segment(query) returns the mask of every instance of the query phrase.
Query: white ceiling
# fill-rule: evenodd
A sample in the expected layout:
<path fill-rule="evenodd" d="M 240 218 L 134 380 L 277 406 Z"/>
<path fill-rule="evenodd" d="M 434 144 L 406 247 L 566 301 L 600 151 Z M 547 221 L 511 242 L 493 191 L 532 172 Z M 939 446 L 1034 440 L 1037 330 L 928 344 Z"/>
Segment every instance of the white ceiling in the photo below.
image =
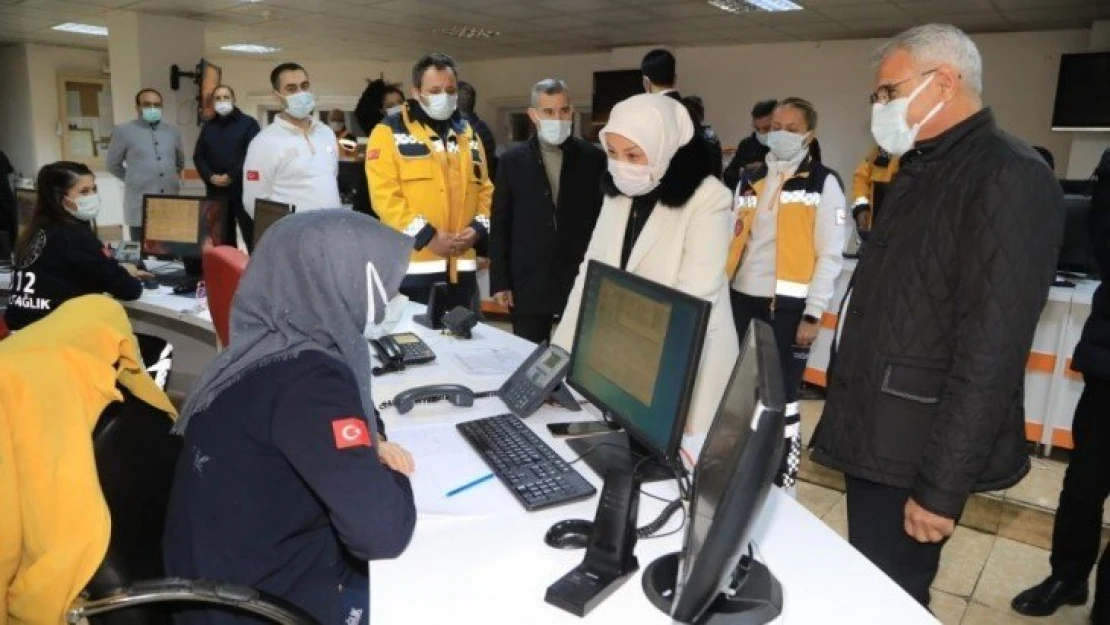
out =
<path fill-rule="evenodd" d="M 113 12 L 123 10 L 172 15 L 205 21 L 208 56 L 230 56 L 218 48 L 231 43 L 265 44 L 282 48 L 281 58 L 353 58 L 371 60 L 407 60 L 431 50 L 442 50 L 464 60 L 593 52 L 623 46 L 654 44 L 685 46 L 884 37 L 921 22 L 945 21 L 971 32 L 994 32 L 1086 28 L 1096 19 L 1110 19 L 1110 0 L 796 0 L 805 10 L 785 13 L 756 12 L 733 16 L 699 0 L 264 0 L 257 3 L 246 0 L 0 0 L 0 42 L 27 42 L 106 49 L 106 38 L 54 32 L 49 27 L 69 21 L 103 25 Z M 433 29 L 453 26 L 481 27 L 499 31 L 500 36 L 487 40 L 466 40 L 432 33 Z"/>

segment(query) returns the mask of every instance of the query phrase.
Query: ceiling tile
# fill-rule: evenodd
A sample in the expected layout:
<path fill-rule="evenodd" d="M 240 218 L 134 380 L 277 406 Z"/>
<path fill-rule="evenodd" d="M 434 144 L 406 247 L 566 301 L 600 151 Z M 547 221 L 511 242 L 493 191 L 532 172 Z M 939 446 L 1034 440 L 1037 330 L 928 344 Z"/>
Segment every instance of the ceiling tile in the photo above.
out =
<path fill-rule="evenodd" d="M 802 39 L 811 40 L 834 39 L 844 39 L 854 36 L 853 32 L 842 25 L 834 22 L 827 22 L 825 23 L 801 24 L 794 24 L 779 26 L 775 29 L 787 34 L 795 36 Z"/>
<path fill-rule="evenodd" d="M 596 24 L 604 24 L 624 27 L 624 26 L 647 23 L 651 23 L 657 28 L 660 18 L 649 13 L 643 12 L 630 12 L 626 9 L 611 9 L 609 10 L 588 12 L 574 13 L 575 16 Z"/>
<path fill-rule="evenodd" d="M 981 13 L 990 12 L 995 10 L 990 0 L 895 0 L 895 4 L 907 12 L 917 17 L 942 19 L 947 20 L 950 16 L 967 13 Z"/>
<path fill-rule="evenodd" d="M 694 3 L 680 3 L 660 5 L 653 5 L 645 9 L 652 14 L 666 18 L 687 18 L 710 17 L 720 17 L 724 15 L 720 10 L 704 2 L 696 2 Z"/>
<path fill-rule="evenodd" d="M 754 26 L 760 26 L 760 23 L 748 18 L 746 15 L 723 15 L 720 17 L 710 17 L 682 19 L 680 22 L 688 27 L 701 28 L 707 30 L 737 28 L 746 28 Z"/>
<path fill-rule="evenodd" d="M 1071 9 L 1077 7 L 1083 6 L 1092 7 L 1105 3 L 1094 0 L 995 0 L 995 3 L 999 9 L 1004 11 L 1022 9 L 1050 9 L 1057 10 L 1065 8 Z"/>
<path fill-rule="evenodd" d="M 506 2 L 494 5 L 476 7 L 473 12 L 468 11 L 466 15 L 473 13 L 475 21 L 489 17 L 517 20 L 533 19 L 561 14 L 557 11 L 547 6 L 555 7 L 560 5 L 554 4 L 546 6 L 539 3 Z"/>
<path fill-rule="evenodd" d="M 864 5 L 852 4 L 854 5 L 833 6 L 821 7 L 820 13 L 830 19 L 843 22 L 860 19 L 904 19 L 909 16 L 897 6 L 890 4 L 876 4 Z"/>

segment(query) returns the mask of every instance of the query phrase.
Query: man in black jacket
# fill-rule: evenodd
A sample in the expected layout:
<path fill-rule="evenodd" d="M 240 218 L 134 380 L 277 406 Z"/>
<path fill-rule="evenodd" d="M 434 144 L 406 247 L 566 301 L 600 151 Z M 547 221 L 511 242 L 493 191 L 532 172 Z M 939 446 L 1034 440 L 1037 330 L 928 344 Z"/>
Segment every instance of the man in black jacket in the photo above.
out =
<path fill-rule="evenodd" d="M 225 199 L 228 205 L 227 218 L 227 232 L 224 239 L 231 245 L 235 244 L 235 225 L 237 221 L 248 249 L 253 248 L 253 222 L 243 205 L 243 166 L 249 144 L 260 131 L 258 122 L 235 106 L 235 94 L 231 87 L 222 84 L 213 91 L 213 96 L 216 116 L 202 126 L 194 152 L 194 164 L 206 187 L 207 197 Z"/>
<path fill-rule="evenodd" d="M 458 84 L 458 109 L 463 118 L 469 122 L 481 141 L 488 165 L 489 174 L 492 179 L 496 179 L 497 164 L 499 159 L 496 153 L 496 141 L 492 131 L 486 123 L 480 119 L 475 110 L 477 97 L 476 90 L 470 83 L 461 80 Z"/>
<path fill-rule="evenodd" d="M 1085 605 L 1089 593 L 1087 579 L 1096 561 L 1100 544 L 1104 504 L 1110 493 L 1110 285 L 1110 148 L 1104 152 L 1095 174 L 1095 182 L 1088 224 L 1102 283 L 1095 292 L 1090 314 L 1074 354 L 1072 368 L 1083 374 L 1085 385 L 1075 412 L 1071 430 L 1074 443 L 1055 518 L 1051 558 L 1052 575 L 1041 583 L 1019 594 L 1012 602 L 1014 611 L 1031 616 L 1048 616 L 1065 604 Z M 1099 560 L 1092 621 L 1096 625 L 1110 624 L 1110 545 Z"/>
<path fill-rule="evenodd" d="M 8 240 L 4 241 L 9 247 L 14 246 L 17 234 L 17 202 L 11 185 L 9 176 L 15 171 L 5 152 L 0 151 L 0 236 L 6 236 Z"/>
<path fill-rule="evenodd" d="M 764 163 L 769 150 L 767 146 L 767 138 L 772 129 L 772 115 L 778 104 L 777 100 L 767 100 L 756 103 L 751 112 L 753 132 L 740 141 L 729 163 L 725 168 L 723 174 L 723 182 L 731 189 L 735 189 L 740 179 L 742 170 L 752 165 L 760 165 Z M 815 156 L 816 160 L 820 161 L 820 156 Z"/>
<path fill-rule="evenodd" d="M 999 129 L 991 111 L 981 104 L 982 66 L 978 49 L 966 34 L 953 26 L 929 24 L 905 31 L 882 47 L 873 97 L 872 133 L 880 147 L 902 157 L 901 170 L 889 188 L 882 217 L 873 227 L 869 249 L 857 266 L 843 311 L 845 319 L 834 353 L 826 408 L 814 436 L 813 460 L 846 473 L 849 541 L 918 601 L 926 606 L 943 547 L 972 492 L 1002 490 L 1015 484 L 1030 470 L 1024 431 L 1023 381 L 1032 339 L 1054 275 L 1063 223 L 1060 186 L 1039 155 L 1028 145 Z"/>
<path fill-rule="evenodd" d="M 555 316 L 564 309 L 598 217 L 603 199 L 600 181 L 606 169 L 606 156 L 600 149 L 576 137 L 571 137 L 573 113 L 568 86 L 561 80 L 547 79 L 536 84 L 532 90 L 529 114 L 538 132 L 531 140 L 506 151 L 502 157 L 493 197 L 490 242 L 490 289 L 499 304 L 510 309 L 514 334 L 536 343 L 549 340 Z"/>

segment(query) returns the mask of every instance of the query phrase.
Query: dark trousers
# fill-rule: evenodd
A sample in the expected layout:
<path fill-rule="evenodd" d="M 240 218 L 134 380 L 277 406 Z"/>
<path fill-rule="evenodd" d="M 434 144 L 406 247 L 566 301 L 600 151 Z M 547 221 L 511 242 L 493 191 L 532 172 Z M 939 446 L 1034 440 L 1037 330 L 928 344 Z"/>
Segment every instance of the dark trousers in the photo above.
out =
<path fill-rule="evenodd" d="M 928 607 L 930 600 L 930 589 L 939 567 L 941 553 L 944 543 L 920 543 L 904 531 L 904 509 L 910 494 L 909 490 L 879 484 L 845 475 L 846 485 L 849 542 L 859 551 L 923 606 Z"/>
<path fill-rule="evenodd" d="M 809 348 L 796 345 L 796 334 L 804 313 L 805 301 L 799 299 L 779 297 L 774 300 L 774 311 L 771 310 L 772 299 L 750 296 L 730 289 L 732 310 L 738 336 L 742 341 L 752 320 L 757 319 L 768 323 L 773 331 L 778 349 L 782 371 L 785 397 L 788 403 L 796 402 L 809 355 Z"/>
<path fill-rule="evenodd" d="M 513 334 L 534 343 L 539 344 L 550 340 L 554 322 L 554 315 L 516 313 L 514 309 L 510 313 Z"/>
<path fill-rule="evenodd" d="M 779 354 L 785 398 L 788 405 L 785 421 L 785 443 L 781 470 L 776 478 L 776 485 L 784 487 L 794 487 L 800 465 L 802 450 L 800 413 L 796 404 L 810 349 L 796 345 L 796 334 L 804 313 L 805 303 L 803 299 L 779 297 L 774 299 L 750 296 L 730 289 L 730 295 L 734 320 L 738 336 L 742 342 L 753 318 L 768 323 L 772 328 Z"/>
<path fill-rule="evenodd" d="M 399 292 L 407 297 L 411 301 L 422 304 L 427 304 L 435 283 L 448 283 L 448 275 L 444 274 L 408 275 L 403 279 Z M 476 272 L 458 272 L 458 283 L 450 286 L 450 302 L 446 310 L 458 305 L 469 306 L 472 310 L 480 311 L 479 291 L 477 281 Z"/>
<path fill-rule="evenodd" d="M 1087 377 L 1086 384 L 1076 409 L 1072 427 L 1074 446 L 1066 472 L 1055 519 L 1051 559 L 1053 575 L 1070 582 L 1086 581 L 1097 558 L 1100 544 L 1104 503 L 1110 494 L 1110 381 Z M 1110 545 L 1101 556 L 1098 569 L 1095 598 L 1096 609 L 1105 612 L 1110 611 Z"/>

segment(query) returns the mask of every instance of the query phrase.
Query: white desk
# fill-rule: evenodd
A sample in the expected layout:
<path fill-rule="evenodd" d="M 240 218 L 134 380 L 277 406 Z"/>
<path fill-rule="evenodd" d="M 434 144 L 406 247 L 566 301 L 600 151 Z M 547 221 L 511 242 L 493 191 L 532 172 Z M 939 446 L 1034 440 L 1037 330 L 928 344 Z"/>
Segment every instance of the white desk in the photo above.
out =
<path fill-rule="evenodd" d="M 417 455 L 414 482 L 420 515 L 411 545 L 397 560 L 371 562 L 371 622 L 382 624 L 573 624 L 582 620 L 543 602 L 546 588 L 582 561 L 584 550 L 555 550 L 545 545 L 542 538 L 552 523 L 569 518 L 593 519 L 598 497 L 533 513 L 526 512 L 495 478 L 449 499 L 442 498 L 443 484 L 460 485 L 489 471 L 453 429 L 456 422 L 508 412 L 499 399 L 487 399 L 466 410 L 443 403 L 419 406 L 404 416 L 389 408 L 381 413 L 390 437 L 401 443 L 417 431 L 437 433 L 441 463 L 451 463 L 449 470 L 430 468 L 438 459 Z M 785 606 L 779 623 L 923 624 L 937 621 L 829 528 L 794 501 L 774 488 L 754 533 L 757 558 L 765 562 L 783 585 Z M 531 351 L 531 344 L 484 325 L 476 327 L 474 340 L 461 342 L 407 323 L 396 331 L 415 330 L 438 354 L 437 362 L 373 379 L 374 395 L 378 403 L 409 387 L 441 382 L 463 383 L 476 391 L 497 389 L 505 376 L 470 375 L 454 358 L 472 349 L 498 348 L 517 355 L 519 362 Z M 683 532 L 667 537 L 640 541 L 635 549 L 641 569 L 585 619 L 596 623 L 668 623 L 671 619 L 651 605 L 641 589 L 641 571 L 657 557 L 681 549 Z M 595 418 L 588 412 L 574 413 L 546 406 L 525 422 L 567 460 L 576 457 L 562 440 L 552 439 L 544 425 L 549 422 Z M 664 504 L 648 497 L 640 497 L 640 526 L 655 518 Z M 644 490 L 672 500 L 677 494 L 671 482 L 645 485 Z M 601 480 L 582 462 L 574 466 L 601 491 Z M 682 517 L 679 512 L 660 533 L 676 530 Z"/>

